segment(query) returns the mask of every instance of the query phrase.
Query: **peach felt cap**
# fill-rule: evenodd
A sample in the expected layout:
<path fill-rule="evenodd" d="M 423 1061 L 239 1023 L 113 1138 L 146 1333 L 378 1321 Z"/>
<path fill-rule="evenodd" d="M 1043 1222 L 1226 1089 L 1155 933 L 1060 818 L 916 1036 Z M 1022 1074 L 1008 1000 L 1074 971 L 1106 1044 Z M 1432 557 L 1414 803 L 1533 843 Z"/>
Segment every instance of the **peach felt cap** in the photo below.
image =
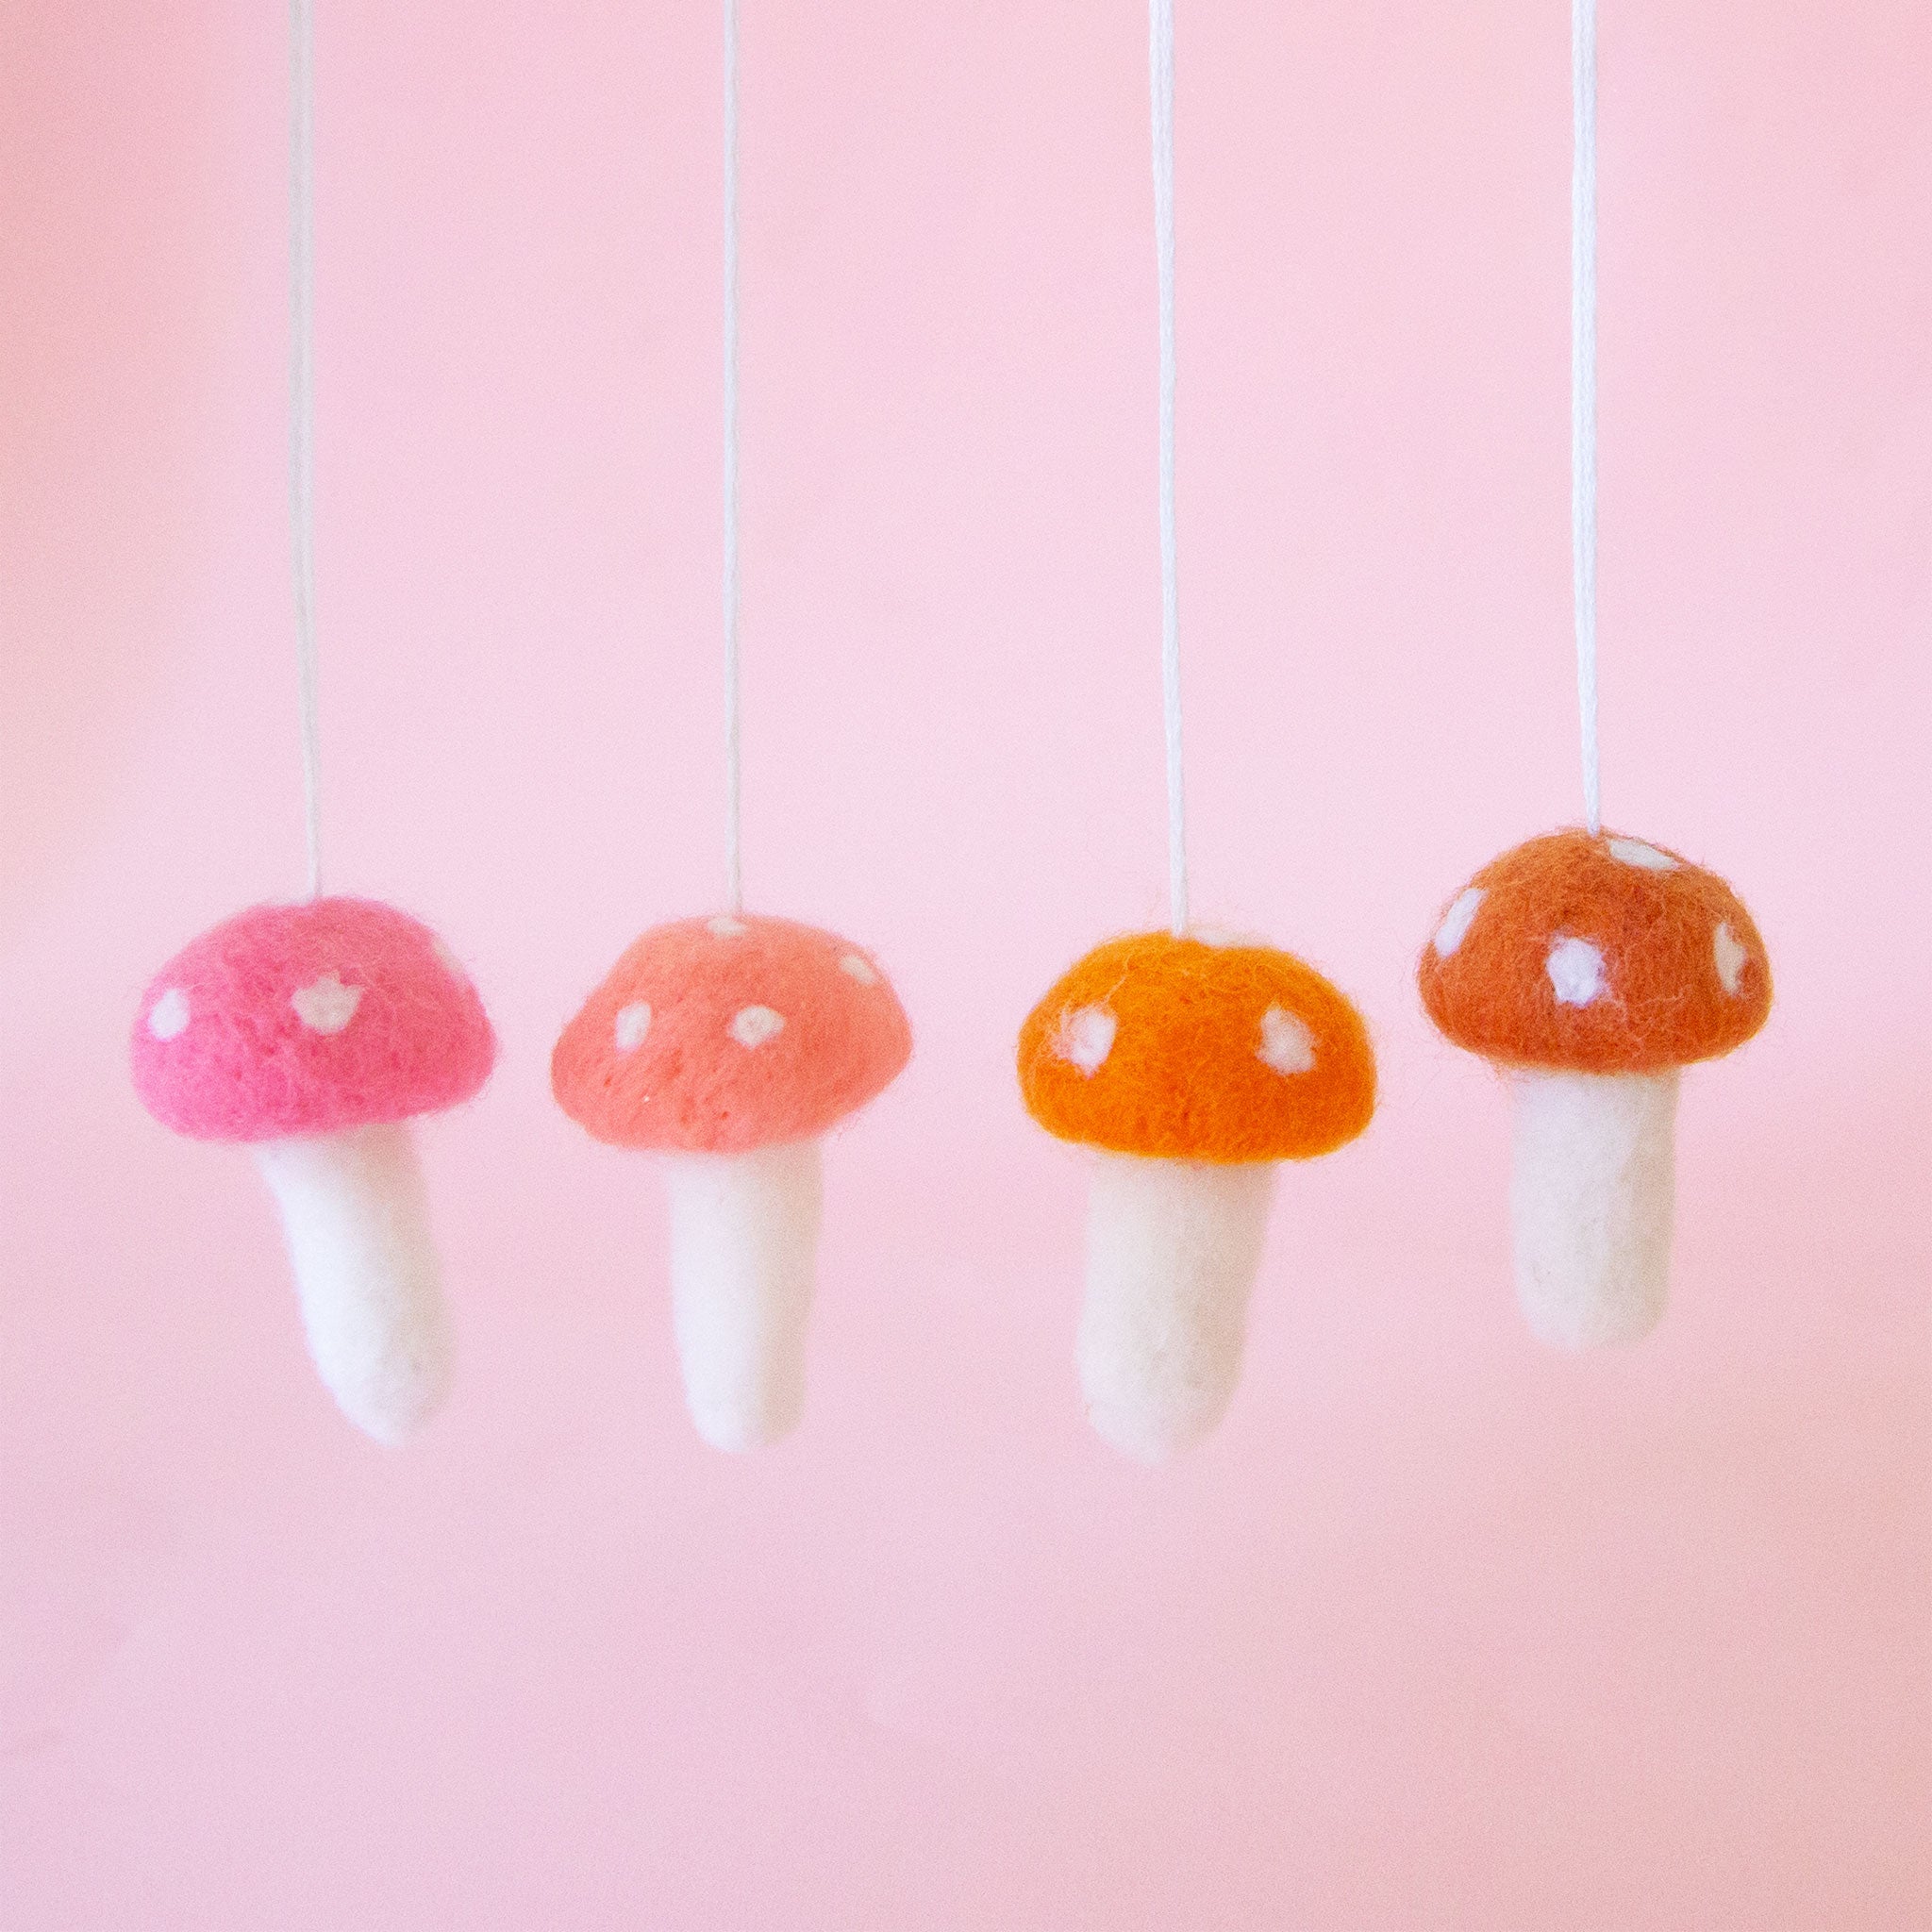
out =
<path fill-rule="evenodd" d="M 724 913 L 659 925 L 636 941 L 562 1033 L 552 1056 L 552 1085 L 558 1105 L 600 1141 L 635 1148 L 730 1155 L 817 1137 L 876 1096 L 907 1064 L 911 1045 L 909 1024 L 893 991 L 870 955 L 836 935 L 782 918 Z"/>
<path fill-rule="evenodd" d="M 1212 944 L 1198 937 L 1158 932 L 1115 939 L 1095 949 L 1066 973 L 1027 1018 L 1019 1039 L 1019 1077 L 1025 1107 L 1041 1126 L 1062 1139 L 1120 1153 L 1208 1163 L 1234 1164 L 1315 1158 L 1350 1141 L 1367 1126 L 1375 1104 L 1375 1068 L 1366 1026 L 1348 998 L 1313 968 L 1286 952 L 1256 942 Z"/>
<path fill-rule="evenodd" d="M 1448 906 L 1418 965 L 1420 994 L 1432 1021 L 1451 1041 L 1504 1065 L 1597 1074 L 1653 1073 L 1725 1054 L 1755 1035 L 1768 1017 L 1774 991 L 1766 948 L 1748 911 L 1724 878 L 1663 848 L 1615 833 L 1572 828 L 1530 840 L 1495 859 Z"/>

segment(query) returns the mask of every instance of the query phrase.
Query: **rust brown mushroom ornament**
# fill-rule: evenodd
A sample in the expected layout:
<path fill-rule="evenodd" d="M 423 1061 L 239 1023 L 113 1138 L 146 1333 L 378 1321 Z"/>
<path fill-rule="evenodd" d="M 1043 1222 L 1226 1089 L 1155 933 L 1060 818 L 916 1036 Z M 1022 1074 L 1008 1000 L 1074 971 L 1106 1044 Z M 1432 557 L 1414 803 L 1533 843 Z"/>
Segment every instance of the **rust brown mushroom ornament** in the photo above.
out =
<path fill-rule="evenodd" d="M 1514 1102 L 1511 1208 L 1517 1295 L 1531 1328 L 1543 1340 L 1571 1348 L 1638 1340 L 1660 1320 L 1667 1295 L 1674 1201 L 1674 1124 L 1681 1067 L 1728 1053 L 1759 1031 L 1773 1003 L 1767 952 L 1751 916 L 1724 880 L 1671 851 L 1632 838 L 1573 828 L 1530 840 L 1488 865 L 1446 907 L 1418 965 L 1421 998 L 1434 1024 L 1452 1041 L 1490 1059 L 1507 1077 Z"/>

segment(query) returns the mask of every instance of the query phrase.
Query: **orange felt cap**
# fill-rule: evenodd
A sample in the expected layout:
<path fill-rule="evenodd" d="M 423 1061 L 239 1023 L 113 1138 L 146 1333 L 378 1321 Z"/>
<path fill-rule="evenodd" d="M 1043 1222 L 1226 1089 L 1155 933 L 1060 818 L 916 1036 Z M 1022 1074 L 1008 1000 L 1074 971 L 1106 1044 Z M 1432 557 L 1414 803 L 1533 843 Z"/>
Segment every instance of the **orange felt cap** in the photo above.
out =
<path fill-rule="evenodd" d="M 1313 1158 L 1344 1144 L 1364 1130 L 1374 1109 L 1375 1068 L 1366 1026 L 1348 998 L 1315 970 L 1285 951 L 1248 941 L 1224 946 L 1160 931 L 1115 939 L 1091 952 L 1059 979 L 1024 1023 L 1018 1046 L 1019 1079 L 1025 1107 L 1041 1126 L 1061 1139 L 1127 1154 L 1225 1165 Z"/>
<path fill-rule="evenodd" d="M 1459 1045 L 1506 1065 L 1597 1074 L 1653 1073 L 1727 1053 L 1759 1030 L 1771 1009 L 1772 979 L 1765 946 L 1748 912 L 1724 879 L 1672 852 L 1622 835 L 1571 828 L 1531 840 L 1495 858 L 1447 908 L 1417 970 L 1423 1003 L 1440 1031 Z"/>

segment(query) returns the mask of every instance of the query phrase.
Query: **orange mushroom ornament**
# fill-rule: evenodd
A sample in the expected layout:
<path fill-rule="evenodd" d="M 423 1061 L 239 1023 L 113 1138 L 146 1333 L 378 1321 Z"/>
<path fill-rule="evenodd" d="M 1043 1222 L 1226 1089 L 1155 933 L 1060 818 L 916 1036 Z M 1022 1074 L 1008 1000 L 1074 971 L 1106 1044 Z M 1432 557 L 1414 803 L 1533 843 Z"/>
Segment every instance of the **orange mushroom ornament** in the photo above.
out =
<path fill-rule="evenodd" d="M 1511 1206 L 1516 1291 L 1527 1322 L 1541 1339 L 1573 1348 L 1641 1339 L 1660 1320 L 1667 1298 L 1674 1204 L 1674 1124 L 1681 1066 L 1730 1053 L 1762 1027 L 1774 997 L 1768 954 L 1752 918 L 1725 880 L 1664 848 L 1622 835 L 1573 828 L 1529 840 L 1485 867 L 1445 908 L 1418 965 L 1421 998 L 1433 1023 L 1452 1041 L 1489 1059 L 1508 1075 L 1514 1101 Z"/>
<path fill-rule="evenodd" d="M 1348 998 L 1309 965 L 1262 942 L 1195 932 L 1138 934 L 1105 942 L 1065 973 L 1028 1017 L 1019 1038 L 1018 1074 L 1025 1108 L 1052 1135 L 1091 1149 L 1085 1293 L 1075 1353 L 1090 1422 L 1109 1444 L 1141 1460 L 1159 1461 L 1208 1435 L 1224 1415 L 1239 1380 L 1246 1323 L 1278 1162 L 1324 1156 L 1362 1133 L 1374 1110 L 1375 1065 L 1365 1024 Z"/>

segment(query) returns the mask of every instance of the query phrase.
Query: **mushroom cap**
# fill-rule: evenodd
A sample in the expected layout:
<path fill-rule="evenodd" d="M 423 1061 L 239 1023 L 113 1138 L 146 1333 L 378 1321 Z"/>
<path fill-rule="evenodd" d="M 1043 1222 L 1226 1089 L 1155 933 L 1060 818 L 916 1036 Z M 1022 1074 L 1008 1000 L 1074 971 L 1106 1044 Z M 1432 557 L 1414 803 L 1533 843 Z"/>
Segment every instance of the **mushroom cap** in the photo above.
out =
<path fill-rule="evenodd" d="M 1757 1033 L 1768 1015 L 1774 991 L 1766 948 L 1749 914 L 1724 879 L 1663 848 L 1618 834 L 1569 828 L 1530 840 L 1495 859 L 1450 904 L 1419 961 L 1422 1002 L 1438 1028 L 1454 1042 L 1503 1065 L 1598 1074 L 1653 1073 L 1725 1054 Z"/>
<path fill-rule="evenodd" d="M 153 978 L 140 1003 L 130 1042 L 134 1086 L 149 1113 L 176 1132 L 202 1140 L 252 1142 L 389 1123 L 458 1105 L 478 1091 L 493 1066 L 497 1042 L 475 989 L 447 948 L 421 922 L 389 906 L 354 897 L 325 897 L 296 905 L 258 905 L 192 941 Z"/>
<path fill-rule="evenodd" d="M 744 913 L 686 919 L 651 929 L 634 942 L 558 1038 L 552 1058 L 552 1088 L 560 1108 L 601 1141 L 632 1148 L 726 1154 L 818 1137 L 882 1091 L 910 1058 L 911 1038 L 908 1016 L 872 957 L 835 934 L 789 920 Z"/>
<path fill-rule="evenodd" d="M 1155 932 L 1109 940 L 1068 970 L 1028 1017 L 1018 1040 L 1018 1071 L 1024 1104 L 1037 1122 L 1058 1138 L 1120 1153 L 1225 1165 L 1307 1158 L 1328 1153 L 1362 1132 L 1374 1112 L 1376 1068 L 1365 1024 L 1346 996 L 1304 960 L 1259 942 L 1211 943 L 1198 937 Z"/>

